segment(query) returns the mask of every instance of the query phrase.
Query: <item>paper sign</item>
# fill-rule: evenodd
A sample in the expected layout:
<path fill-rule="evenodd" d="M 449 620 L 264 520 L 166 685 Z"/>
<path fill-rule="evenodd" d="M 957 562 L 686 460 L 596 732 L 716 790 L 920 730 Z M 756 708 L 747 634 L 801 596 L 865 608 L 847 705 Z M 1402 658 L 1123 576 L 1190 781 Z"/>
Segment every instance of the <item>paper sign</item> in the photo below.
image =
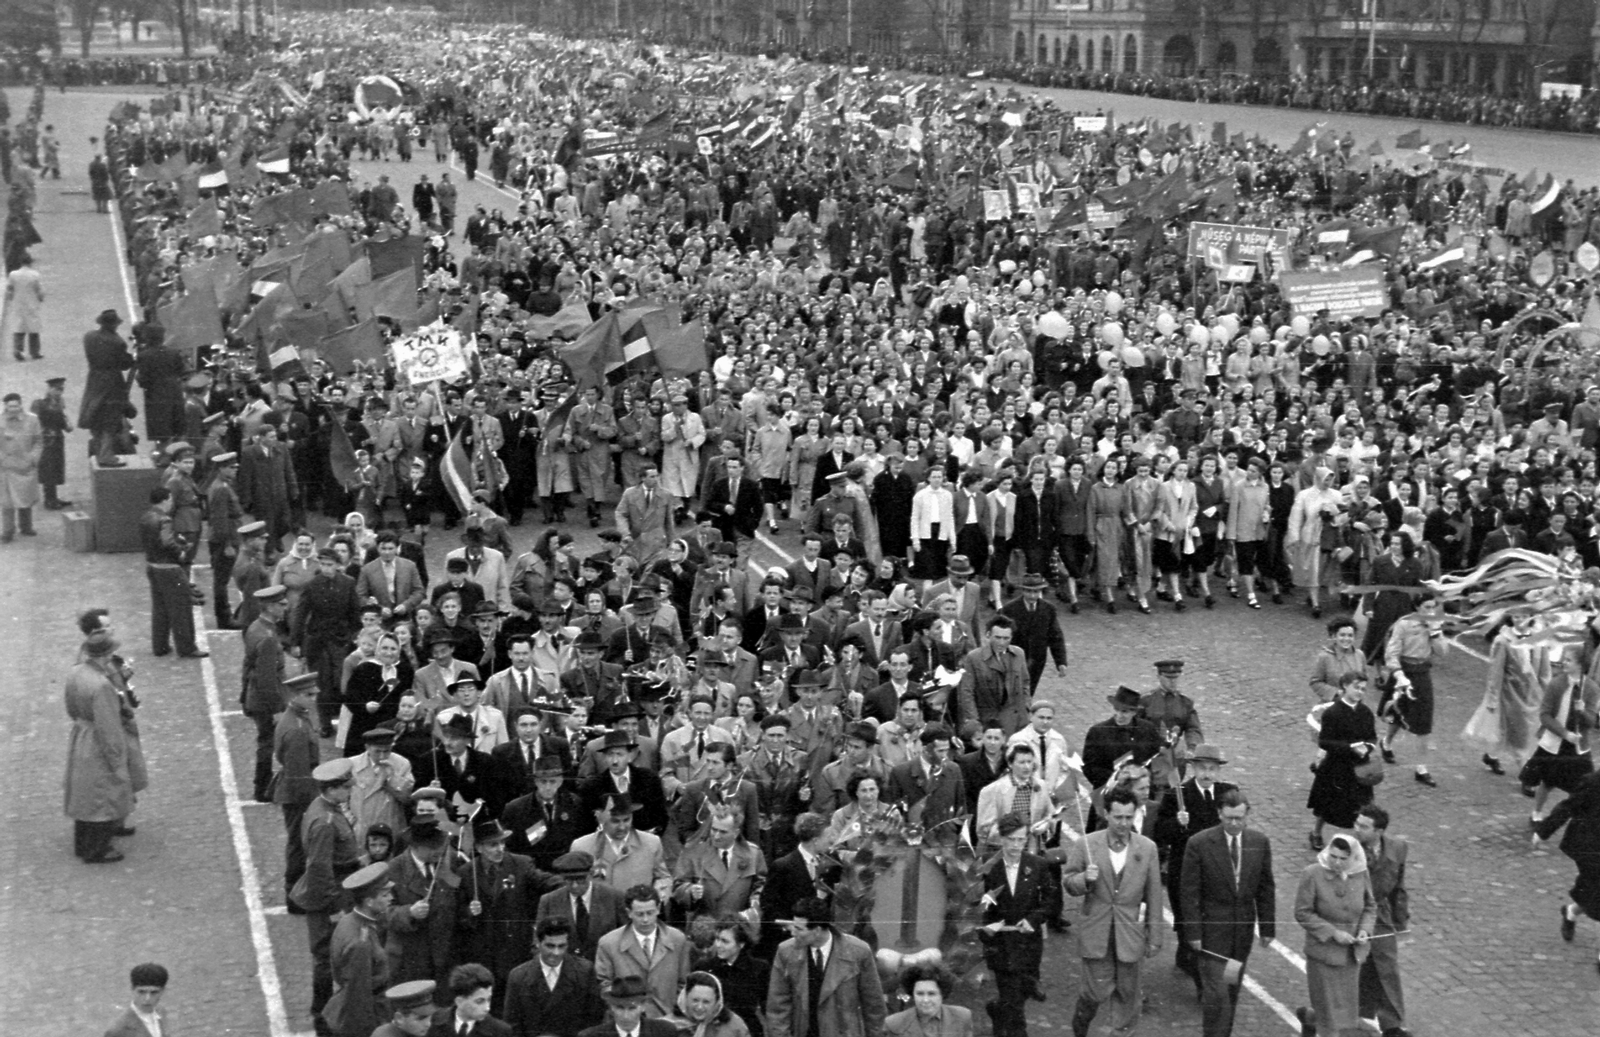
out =
<path fill-rule="evenodd" d="M 1105 116 L 1076 116 L 1073 120 L 1073 129 L 1080 132 L 1098 133 L 1105 131 L 1107 121 Z"/>
<path fill-rule="evenodd" d="M 1284 296 L 1296 314 L 1311 315 L 1322 309 L 1328 310 L 1331 319 L 1338 320 L 1356 316 L 1378 317 L 1387 305 L 1384 274 L 1379 270 L 1362 267 L 1320 272 L 1281 272 L 1278 277 Z"/>
<path fill-rule="evenodd" d="M 1008 194 L 1005 190 L 990 190 L 983 191 L 983 211 L 984 219 L 989 221 L 1004 220 L 1010 216 L 1010 202 Z"/>
<path fill-rule="evenodd" d="M 434 381 L 453 381 L 466 375 L 468 371 L 460 334 L 454 329 L 439 325 L 431 325 L 414 335 L 400 339 L 392 344 L 396 369 L 412 386 Z"/>

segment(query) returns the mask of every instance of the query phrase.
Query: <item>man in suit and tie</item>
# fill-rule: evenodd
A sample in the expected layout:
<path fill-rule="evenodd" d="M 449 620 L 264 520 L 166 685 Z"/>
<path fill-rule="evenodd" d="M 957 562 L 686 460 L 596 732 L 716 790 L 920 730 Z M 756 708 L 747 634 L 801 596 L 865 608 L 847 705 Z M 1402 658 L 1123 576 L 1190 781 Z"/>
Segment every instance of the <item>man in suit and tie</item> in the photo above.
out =
<path fill-rule="evenodd" d="M 665 549 L 667 543 L 676 536 L 673 500 L 660 484 L 659 469 L 651 464 L 642 469 L 639 483 L 624 490 L 615 510 L 616 529 L 622 536 L 624 549 L 643 564 L 647 564 Z"/>
<path fill-rule="evenodd" d="M 799 673 L 821 667 L 823 654 L 818 647 L 806 643 L 808 630 L 805 618 L 791 613 L 786 613 L 779 617 L 776 632 L 777 643 L 758 652 L 757 656 L 763 671 L 781 674 L 783 685 L 788 694 L 785 701 L 793 701 L 797 693 L 794 682 Z"/>
<path fill-rule="evenodd" d="M 861 595 L 861 619 L 845 628 L 844 635 L 856 634 L 863 643 L 862 664 L 872 669 L 880 669 L 886 664 L 890 652 L 903 642 L 900 620 L 888 618 L 888 598 L 879 591 L 869 590 Z"/>
<path fill-rule="evenodd" d="M 565 880 L 565 887 L 543 894 L 538 901 L 535 921 L 541 932 L 546 921 L 560 920 L 569 926 L 567 951 L 592 963 L 601 937 L 627 924 L 627 913 L 622 893 L 615 888 L 597 881 L 592 876 L 595 864 L 593 855 L 572 849 L 554 860 L 553 870 Z"/>
<path fill-rule="evenodd" d="M 643 1015 L 653 1020 L 675 1012 L 678 996 L 691 969 L 689 941 L 683 932 L 659 922 L 662 899 L 655 887 L 639 884 L 627 889 L 625 895 L 629 923 L 601 938 L 595 958 L 596 974 L 603 992 L 609 993 L 615 984 L 630 978 L 641 980 L 645 987 Z"/>
<path fill-rule="evenodd" d="M 105 1037 L 169 1037 L 172 1033 L 169 1014 L 158 1007 L 169 981 L 168 969 L 156 963 L 145 963 L 134 966 L 130 971 L 131 1004 L 105 1033 Z"/>
<path fill-rule="evenodd" d="M 763 951 L 757 955 L 769 962 L 781 942 L 788 936 L 787 928 L 779 920 L 788 913 L 784 905 L 819 896 L 817 884 L 819 879 L 831 888 L 842 868 L 837 862 L 823 856 L 823 843 L 830 824 L 828 815 L 809 811 L 795 818 L 794 832 L 798 847 L 769 864 L 766 885 L 761 889 L 760 902 L 763 934 L 759 945 Z"/>
<path fill-rule="evenodd" d="M 507 979 L 504 1014 L 513 1037 L 572 1037 L 603 1020 L 605 1008 L 592 964 L 572 950 L 574 925 L 567 917 L 542 916 L 536 924 L 535 957 L 513 969 Z M 565 890 L 545 896 L 566 896 Z"/>
<path fill-rule="evenodd" d="M 962 771 L 950 761 L 951 731 L 940 723 L 924 725 L 919 735 L 920 753 L 892 768 L 883 798 L 887 802 L 901 804 L 906 811 L 908 819 L 923 826 L 930 842 L 954 842 L 959 836 L 962 827 L 944 823 L 966 813 L 967 802 Z"/>
<path fill-rule="evenodd" d="M 1083 982 L 1072 1021 L 1074 1037 L 1087 1037 L 1101 1004 L 1109 1000 L 1112 1032 L 1128 1034 L 1138 1022 L 1142 1007 L 1140 986 L 1142 960 L 1155 954 L 1160 948 L 1162 919 L 1159 857 L 1155 842 L 1133 830 L 1138 803 L 1132 791 L 1115 788 L 1105 795 L 1108 828 L 1085 836 L 1072 845 L 1064 871 L 1066 893 L 1083 898 L 1077 930 L 1083 962 Z"/>
<path fill-rule="evenodd" d="M 1270 842 L 1265 834 L 1247 827 L 1249 803 L 1243 792 L 1232 787 L 1217 798 L 1220 823 L 1187 839 L 1181 869 L 1183 915 L 1178 937 L 1190 945 L 1200 972 L 1203 1031 L 1204 1037 L 1229 1037 L 1232 1031 L 1241 978 L 1224 976 L 1230 959 L 1244 965 L 1252 950 L 1252 936 L 1258 933 L 1263 947 L 1275 938 L 1275 884 L 1272 871 Z"/>
<path fill-rule="evenodd" d="M 758 653 L 766 647 L 769 629 L 775 630 L 784 613 L 782 604 L 784 584 L 780 578 L 771 577 L 763 581 L 758 592 L 758 602 L 744 614 L 741 646 L 753 653 Z"/>
<path fill-rule="evenodd" d="M 531 634 L 516 633 L 506 639 L 505 653 L 510 665 L 489 675 L 481 697 L 482 704 L 498 709 L 507 719 L 536 708 L 536 704 L 544 698 L 539 672 L 534 669 L 534 650 Z"/>
<path fill-rule="evenodd" d="M 399 537 L 392 531 L 386 530 L 378 534 L 377 543 L 378 557 L 362 566 L 357 580 L 356 595 L 363 603 L 376 603 L 382 611 L 382 617 L 386 620 L 409 616 L 423 600 L 425 588 L 416 564 L 399 556 Z"/>
<path fill-rule="evenodd" d="M 760 937 L 759 923 L 748 913 L 751 906 L 757 903 L 766 880 L 767 864 L 760 848 L 743 837 L 744 819 L 738 807 L 726 806 L 713 809 L 708 826 L 710 837 L 688 844 L 674 866 L 674 899 L 684 906 L 689 920 L 739 918 L 753 942 Z"/>
<path fill-rule="evenodd" d="M 412 691 L 426 711 L 431 714 L 453 704 L 448 688 L 463 677 L 478 678 L 478 671 L 475 665 L 455 658 L 456 635 L 450 630 L 441 626 L 430 628 L 425 638 L 424 649 L 429 655 L 430 662 L 416 670 L 413 680 Z"/>
<path fill-rule="evenodd" d="M 1043 605 L 1043 592 L 1050 586 L 1044 576 L 1030 572 L 1022 577 L 1020 598 L 1006 604 L 1000 611 L 1014 623 L 1013 644 L 1023 650 L 1030 678 L 1030 690 L 1035 691 L 1051 657 L 1055 660 L 1058 677 L 1066 677 L 1068 659 L 1064 637 L 1056 608 Z"/>
<path fill-rule="evenodd" d="M 473 962 L 456 966 L 450 971 L 447 983 L 453 1004 L 437 1010 L 426 1037 L 510 1037 L 511 1031 L 508 1025 L 490 1014 L 494 985 L 494 976 L 487 967 Z"/>
<path fill-rule="evenodd" d="M 502 786 L 502 793 L 509 801 L 534 793 L 534 783 L 540 761 L 550 757 L 564 771 L 569 764 L 570 757 L 566 740 L 558 735 L 545 733 L 543 719 L 539 710 L 530 707 L 522 709 L 514 718 L 514 739 L 495 747 L 490 752 L 497 778 Z"/>
<path fill-rule="evenodd" d="M 705 501 L 705 508 L 715 515 L 717 528 L 725 541 L 737 545 L 741 537 L 748 541 L 754 537 L 762 514 L 763 504 L 758 482 L 745 473 L 743 459 L 731 456 L 725 462 L 727 477 L 713 482 Z"/>
<path fill-rule="evenodd" d="M 640 885 L 652 886 L 664 897 L 671 891 L 671 873 L 660 837 L 650 832 L 639 830 L 635 823 L 635 814 L 641 808 L 625 793 L 607 794 L 592 815 L 599 824 L 599 829 L 575 840 L 571 849 L 592 855 L 595 862 L 592 874 L 617 889 L 624 890 Z"/>
<path fill-rule="evenodd" d="M 499 818 L 510 831 L 506 845 L 510 851 L 530 857 L 538 867 L 550 871 L 554 862 L 565 853 L 575 839 L 589 831 L 593 823 L 593 813 L 585 812 L 579 794 L 567 785 L 568 765 L 554 755 L 544 754 L 534 764 L 530 793 L 509 801 Z"/>
<path fill-rule="evenodd" d="M 1358 811 L 1354 831 L 1367 856 L 1369 877 L 1377 907 L 1377 921 L 1366 962 L 1362 962 L 1359 979 L 1360 1014 L 1364 1018 L 1377 1018 L 1382 1037 L 1410 1037 L 1404 1027 L 1405 1011 L 1400 975 L 1396 934 L 1409 929 L 1409 894 L 1405 884 L 1405 867 L 1409 844 L 1401 837 L 1388 835 L 1390 817 L 1385 808 L 1368 803 Z"/>
<path fill-rule="evenodd" d="M 759 792 L 754 783 L 733 774 L 737 755 L 734 746 L 727 741 L 708 747 L 705 758 L 706 766 L 704 776 L 685 784 L 680 795 L 673 805 L 672 812 L 679 839 L 686 845 L 703 836 L 715 810 L 726 808 L 735 810 L 742 818 L 741 838 L 750 843 L 758 842 L 760 829 Z"/>
<path fill-rule="evenodd" d="M 1052 881 L 1044 858 L 1025 851 L 1029 841 L 1028 823 L 1018 814 L 1007 814 L 997 825 L 1001 852 L 984 873 L 984 920 L 979 932 L 987 965 L 995 977 L 997 998 L 986 1005 L 998 1037 L 1025 1037 L 1027 1030 L 1024 1008 L 1028 998 L 1043 1000 L 1040 977 L 1045 925 L 1060 912 L 1060 886 Z"/>
<path fill-rule="evenodd" d="M 1190 776 L 1175 793 L 1161 798 L 1152 832 L 1165 867 L 1165 883 L 1177 930 L 1184 933 L 1186 921 L 1182 877 L 1186 846 L 1191 838 L 1217 825 L 1220 820 L 1220 801 L 1225 794 L 1236 789 L 1235 785 L 1217 779 L 1227 759 L 1218 745 L 1200 744 L 1189 761 Z M 1176 965 L 1194 981 L 1198 995 L 1202 996 L 1202 974 L 1188 939 L 1179 939 Z"/>
<path fill-rule="evenodd" d="M 471 717 L 458 712 L 437 728 L 443 748 L 427 755 L 415 766 L 418 787 L 436 783 L 444 790 L 446 801 L 452 801 L 458 793 L 465 802 L 482 802 L 492 817 L 505 805 L 506 799 L 496 777 L 497 769 L 490 755 L 471 746 L 476 734 Z"/>
<path fill-rule="evenodd" d="M 608 712 L 612 728 L 625 731 L 633 737 L 638 747 L 629 762 L 629 772 L 641 771 L 649 773 L 646 782 L 659 781 L 657 774 L 660 756 L 656 741 L 644 735 L 640 728 L 647 717 L 645 709 L 635 701 L 626 698 Z M 594 738 L 575 750 L 578 760 L 577 777 L 586 786 L 592 779 L 608 770 L 605 741 L 606 734 Z M 627 675 L 626 682 L 634 697 L 638 698 L 645 692 L 647 685 L 641 680 L 634 679 L 643 675 L 635 673 Z"/>
<path fill-rule="evenodd" d="M 873 952 L 864 941 L 836 930 L 832 923 L 832 906 L 819 898 L 806 898 L 792 905 L 785 922 L 793 935 L 779 946 L 772 965 L 767 998 L 767 1037 L 881 1037 L 886 1016 L 884 996 Z"/>
<path fill-rule="evenodd" d="M 788 574 L 791 589 L 806 588 L 811 592 L 813 601 L 820 600 L 824 588 L 832 581 L 832 567 L 829 561 L 821 557 L 822 539 L 820 534 L 808 532 L 802 536 L 802 555 L 785 567 Z"/>

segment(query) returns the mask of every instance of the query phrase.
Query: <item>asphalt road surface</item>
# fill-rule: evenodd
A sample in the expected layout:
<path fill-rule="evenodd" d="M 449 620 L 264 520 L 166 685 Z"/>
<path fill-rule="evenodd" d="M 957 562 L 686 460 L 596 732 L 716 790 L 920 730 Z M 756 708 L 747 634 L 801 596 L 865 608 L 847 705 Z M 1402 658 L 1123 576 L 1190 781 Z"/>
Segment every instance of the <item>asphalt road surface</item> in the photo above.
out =
<path fill-rule="evenodd" d="M 137 961 L 160 960 L 173 972 L 167 999 L 181 1032 L 276 1037 L 309 1031 L 309 963 L 303 926 L 282 910 L 282 824 L 274 808 L 245 802 L 253 728 L 236 710 L 241 652 L 237 633 L 207 633 L 212 658 L 202 662 L 150 657 L 148 597 L 139 556 L 67 554 L 58 515 L 41 512 L 38 537 L 1 547 L 0 636 L 9 656 L 0 672 L 0 767 L 14 782 L 0 801 L 0 953 L 14 979 L 0 990 L 0 1013 L 11 1031 L 41 1037 L 77 1037 L 104 1027 L 126 998 L 126 970 Z M 1571 946 L 1558 939 L 1555 914 L 1574 873 L 1565 857 L 1528 849 L 1527 806 L 1510 777 L 1493 778 L 1456 736 L 1481 695 L 1483 665 L 1463 650 L 1439 669 L 1439 741 L 1431 762 L 1441 787 L 1430 791 L 1410 781 L 1406 744 L 1379 798 L 1394 814 L 1393 832 L 1410 839 L 1414 933 L 1402 946 L 1410 1029 L 1421 1037 L 1530 1033 L 1559 1037 L 1591 1037 L 1600 1014 L 1600 980 L 1593 965 L 1600 927 L 1586 922 Z M 1292 1008 L 1306 1002 L 1300 934 L 1291 916 L 1296 877 L 1307 864 L 1308 666 L 1324 634 L 1302 603 L 1251 612 L 1225 596 L 1212 611 L 1062 615 L 1072 659 L 1067 679 L 1046 676 L 1039 692 L 1059 705 L 1058 724 L 1076 745 L 1086 727 L 1110 715 L 1104 697 L 1119 684 L 1153 687 L 1152 660 L 1175 656 L 1188 661 L 1183 686 L 1198 702 L 1207 735 L 1233 758 L 1225 774 L 1251 792 L 1254 822 L 1274 841 L 1280 944 L 1254 953 L 1236 1032 L 1244 1037 L 1293 1034 Z M 110 607 L 125 652 L 136 659 L 142 735 L 151 773 L 121 865 L 85 866 L 70 853 L 70 824 L 59 812 L 67 732 L 60 694 L 78 642 L 73 616 L 94 604 Z M 103 307 L 130 312 L 110 218 L 94 213 L 87 191 L 88 144 L 120 93 L 74 92 L 48 97 L 46 116 L 60 131 L 66 176 L 40 188 L 38 261 L 46 289 L 45 360 L 23 364 L 0 358 L 0 391 L 36 398 L 48 376 L 67 375 L 69 412 L 75 417 L 85 371 L 78 342 Z M 1144 967 L 1149 1003 L 1140 1033 L 1199 1034 L 1199 1013 L 1191 985 L 1171 967 L 1171 933 L 1164 951 Z M 1047 1004 L 1029 1004 L 1030 1025 L 1065 1032 L 1078 982 L 1071 938 L 1051 935 L 1044 964 Z M 1525 143 L 1528 163 L 1555 170 L 1560 153 L 1595 146 L 1573 138 L 1503 134 Z M 361 174 L 389 173 L 404 200 L 417 173 L 439 173 L 430 155 L 410 163 L 362 164 Z M 86 501 L 85 435 L 70 436 L 68 499 Z M 757 566 L 779 564 L 797 543 L 792 524 L 749 558 Z M 516 204 L 481 180 L 462 187 L 462 206 Z M 1247 109 L 1264 126 L 1277 119 L 1296 134 L 1304 113 Z M 437 529 L 428 544 L 431 558 L 455 545 L 451 534 Z M 1120 116 L 1133 116 L 1139 100 L 1105 97 Z M 528 523 L 514 532 L 519 548 L 529 547 L 539 528 Z M 585 551 L 597 542 L 586 528 L 576 532 Z M 1436 137 L 1460 128 L 1428 127 Z"/>

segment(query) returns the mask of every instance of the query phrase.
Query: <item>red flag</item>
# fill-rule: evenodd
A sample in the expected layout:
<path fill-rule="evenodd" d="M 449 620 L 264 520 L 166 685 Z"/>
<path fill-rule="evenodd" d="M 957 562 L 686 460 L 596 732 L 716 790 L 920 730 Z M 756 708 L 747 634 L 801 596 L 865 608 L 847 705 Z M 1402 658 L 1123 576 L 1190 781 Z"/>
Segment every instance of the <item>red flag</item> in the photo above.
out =
<path fill-rule="evenodd" d="M 357 461 L 353 445 L 342 421 L 335 421 L 331 423 L 330 450 L 329 461 L 332 474 L 341 487 L 348 491 L 353 490 L 360 482 Z"/>

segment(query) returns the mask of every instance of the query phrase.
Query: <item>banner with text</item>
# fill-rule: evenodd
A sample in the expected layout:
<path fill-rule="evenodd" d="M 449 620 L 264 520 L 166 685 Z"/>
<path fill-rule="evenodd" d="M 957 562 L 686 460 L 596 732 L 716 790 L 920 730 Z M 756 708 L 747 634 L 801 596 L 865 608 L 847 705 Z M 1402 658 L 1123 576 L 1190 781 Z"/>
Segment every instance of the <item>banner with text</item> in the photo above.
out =
<path fill-rule="evenodd" d="M 455 329 L 439 324 L 434 324 L 420 329 L 416 334 L 395 341 L 391 346 L 398 372 L 409 384 L 416 386 L 432 381 L 453 381 L 466 375 L 468 367 L 460 334 Z"/>
<path fill-rule="evenodd" d="M 1191 259 L 1203 261 L 1217 267 L 1219 258 L 1226 263 L 1257 262 L 1262 252 L 1270 251 L 1276 268 L 1280 271 L 1290 270 L 1290 231 L 1286 229 L 1258 227 L 1243 225 L 1196 222 L 1190 225 L 1188 254 Z"/>
<path fill-rule="evenodd" d="M 1388 304 L 1382 271 L 1359 267 L 1349 269 L 1314 272 L 1284 272 L 1279 274 L 1279 282 L 1284 296 L 1296 314 L 1310 316 L 1326 308 L 1331 319 L 1344 319 L 1356 316 L 1378 317 Z"/>

